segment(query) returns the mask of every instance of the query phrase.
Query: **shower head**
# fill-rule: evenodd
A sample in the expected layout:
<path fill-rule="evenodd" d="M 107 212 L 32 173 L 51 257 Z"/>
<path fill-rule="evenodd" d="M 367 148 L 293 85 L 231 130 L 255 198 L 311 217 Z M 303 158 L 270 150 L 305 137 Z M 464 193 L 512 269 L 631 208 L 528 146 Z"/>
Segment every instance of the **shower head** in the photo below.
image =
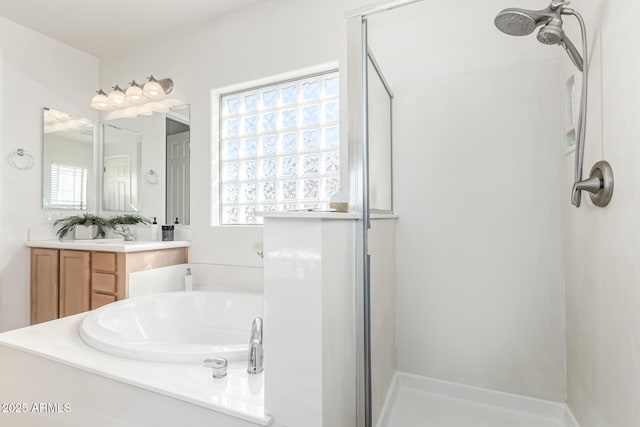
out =
<path fill-rule="evenodd" d="M 537 36 L 537 40 L 544 44 L 550 45 L 554 45 L 561 44 L 563 39 L 566 36 L 562 27 L 562 20 L 552 19 L 550 22 L 542 26 L 539 31 Z"/>
<path fill-rule="evenodd" d="M 562 20 L 553 18 L 549 23 L 542 26 L 539 31 L 537 36 L 537 40 L 546 45 L 560 45 L 565 49 L 569 57 L 576 67 L 581 71 L 583 71 L 583 59 L 575 46 L 571 41 L 564 31 L 562 25 Z"/>
<path fill-rule="evenodd" d="M 532 33 L 538 26 L 543 24 L 552 18 L 549 14 L 547 9 L 540 11 L 534 11 L 516 8 L 511 8 L 501 11 L 495 18 L 494 23 L 499 30 L 506 34 L 514 36 L 524 36 Z"/>
<path fill-rule="evenodd" d="M 537 40 L 546 45 L 559 45 L 564 47 L 572 61 L 581 72 L 583 69 L 583 59 L 573 44 L 563 30 L 563 21 L 561 15 L 563 14 L 564 6 L 569 3 L 559 0 L 553 0 L 551 4 L 545 9 L 537 11 L 517 8 L 511 8 L 505 9 L 498 14 L 494 21 L 496 27 L 501 31 L 506 34 L 514 36 L 524 36 L 532 33 L 537 27 L 541 27 L 537 35 Z"/>

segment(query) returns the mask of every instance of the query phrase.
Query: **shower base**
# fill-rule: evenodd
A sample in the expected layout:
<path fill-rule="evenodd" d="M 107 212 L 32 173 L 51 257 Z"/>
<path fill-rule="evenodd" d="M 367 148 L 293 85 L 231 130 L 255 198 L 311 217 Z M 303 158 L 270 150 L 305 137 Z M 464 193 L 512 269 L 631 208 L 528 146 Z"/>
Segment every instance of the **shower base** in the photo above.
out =
<path fill-rule="evenodd" d="M 376 427 L 551 427 L 580 427 L 566 405 L 562 404 L 463 385 L 397 372 Z"/>

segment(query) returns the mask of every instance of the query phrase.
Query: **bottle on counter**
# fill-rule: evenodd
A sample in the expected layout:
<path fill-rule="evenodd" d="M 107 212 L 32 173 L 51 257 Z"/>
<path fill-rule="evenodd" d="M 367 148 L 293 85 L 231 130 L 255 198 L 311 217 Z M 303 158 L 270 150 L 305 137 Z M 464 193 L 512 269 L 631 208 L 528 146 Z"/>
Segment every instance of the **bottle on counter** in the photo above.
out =
<path fill-rule="evenodd" d="M 174 225 L 164 225 L 160 228 L 162 228 L 162 241 L 173 241 L 174 239 Z"/>
<path fill-rule="evenodd" d="M 153 221 L 151 225 L 150 226 L 150 240 L 154 241 L 158 241 L 160 239 L 159 230 L 159 226 L 157 222 L 157 218 L 153 216 Z"/>

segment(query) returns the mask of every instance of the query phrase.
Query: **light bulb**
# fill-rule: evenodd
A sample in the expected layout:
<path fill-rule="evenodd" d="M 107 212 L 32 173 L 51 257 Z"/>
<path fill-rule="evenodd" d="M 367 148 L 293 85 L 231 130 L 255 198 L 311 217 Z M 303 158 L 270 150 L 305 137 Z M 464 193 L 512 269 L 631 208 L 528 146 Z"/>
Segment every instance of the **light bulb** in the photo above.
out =
<path fill-rule="evenodd" d="M 143 98 L 143 90 L 134 80 L 130 84 L 125 93 L 126 99 L 134 103 L 142 102 Z"/>
<path fill-rule="evenodd" d="M 108 98 L 105 92 L 101 89 L 97 92 L 97 94 L 92 99 L 90 103 L 90 107 L 96 109 L 100 110 L 104 110 L 108 109 Z"/>
<path fill-rule="evenodd" d="M 161 97 L 165 95 L 165 93 L 162 87 L 154 77 L 150 76 L 148 82 L 144 85 L 143 92 L 145 96 L 152 99 Z"/>
<path fill-rule="evenodd" d="M 123 106 L 125 102 L 125 95 L 121 88 L 117 85 L 113 87 L 113 91 L 108 95 L 108 101 L 110 105 L 117 108 Z"/>

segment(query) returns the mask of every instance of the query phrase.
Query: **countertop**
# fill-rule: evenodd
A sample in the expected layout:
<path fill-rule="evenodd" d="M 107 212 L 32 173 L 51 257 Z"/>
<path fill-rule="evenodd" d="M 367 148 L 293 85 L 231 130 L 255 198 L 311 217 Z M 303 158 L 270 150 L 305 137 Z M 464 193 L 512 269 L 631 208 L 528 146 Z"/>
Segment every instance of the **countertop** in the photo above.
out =
<path fill-rule="evenodd" d="M 158 250 L 185 247 L 191 247 L 191 241 L 125 241 L 122 239 L 94 239 L 92 240 L 33 240 L 25 242 L 27 247 L 54 249 L 81 250 L 90 251 L 115 252 L 136 252 Z"/>
<path fill-rule="evenodd" d="M 87 312 L 0 334 L 0 344 L 43 357 L 50 360 L 148 390 L 264 426 L 271 424 L 271 417 L 264 414 L 264 397 L 263 382 L 264 374 L 250 375 L 246 372 L 246 361 L 229 362 L 227 379 L 219 380 L 211 378 L 211 369 L 200 364 L 147 362 L 113 356 L 91 348 L 82 341 L 79 335 L 79 327 Z"/>

